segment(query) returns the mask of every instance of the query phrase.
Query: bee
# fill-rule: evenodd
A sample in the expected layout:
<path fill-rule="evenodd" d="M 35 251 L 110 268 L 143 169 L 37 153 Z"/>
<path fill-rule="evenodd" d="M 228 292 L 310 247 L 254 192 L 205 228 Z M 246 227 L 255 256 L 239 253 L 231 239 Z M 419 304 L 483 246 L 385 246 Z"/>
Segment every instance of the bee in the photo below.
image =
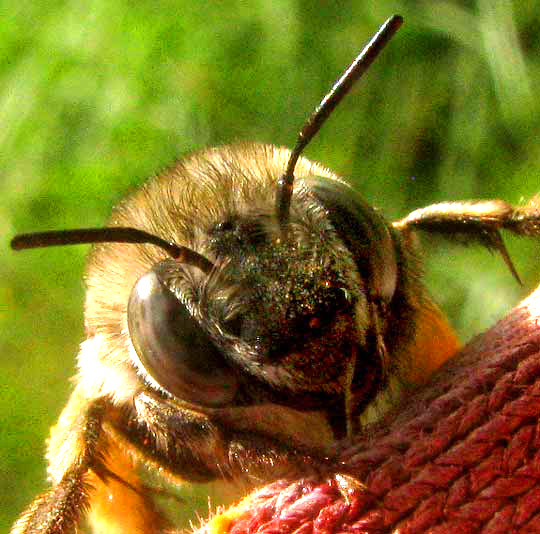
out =
<path fill-rule="evenodd" d="M 499 231 L 538 236 L 540 215 L 535 203 L 516 208 L 500 200 L 435 204 L 415 211 L 392 224 L 366 202 L 338 175 L 300 155 L 330 114 L 399 28 L 403 19 L 394 15 L 384 24 L 308 119 L 293 150 L 252 143 L 207 149 L 187 157 L 122 201 L 114 210 L 108 227 L 18 235 L 11 241 L 14 249 L 93 242 L 86 275 L 85 338 L 80 348 L 75 390 L 51 432 L 48 447 L 50 490 L 36 498 L 13 527 L 12 534 L 74 533 L 86 514 L 96 532 L 163 532 L 172 526 L 154 502 L 154 491 L 139 474 L 140 467 L 157 472 L 172 483 L 241 480 L 254 485 L 281 477 L 326 475 L 338 469 L 331 451 L 336 440 L 352 437 L 368 424 L 374 407 L 382 411 L 397 389 L 417 386 L 459 347 L 454 332 L 425 289 L 415 234 L 422 231 L 481 244 L 501 254 L 514 276 L 518 278 Z"/>

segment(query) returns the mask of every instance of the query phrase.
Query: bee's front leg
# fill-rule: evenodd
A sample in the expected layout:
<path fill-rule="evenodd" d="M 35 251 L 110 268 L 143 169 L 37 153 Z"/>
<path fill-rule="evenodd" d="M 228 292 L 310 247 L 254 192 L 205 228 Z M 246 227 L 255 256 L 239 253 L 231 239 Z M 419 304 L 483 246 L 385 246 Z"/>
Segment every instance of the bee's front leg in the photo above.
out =
<path fill-rule="evenodd" d="M 60 479 L 51 489 L 37 498 L 23 514 L 13 527 L 12 534 L 57 533 L 65 534 L 76 531 L 76 526 L 79 522 L 81 511 L 88 507 L 91 490 L 89 473 L 98 453 L 98 445 L 100 441 L 102 420 L 105 409 L 105 402 L 101 398 L 91 403 L 72 420 L 72 426 L 77 428 L 77 437 L 75 441 L 71 435 L 65 440 L 75 446 L 78 441 L 78 446 L 71 451 L 70 457 L 59 461 L 67 464 Z M 69 409 L 72 402 L 65 408 L 64 417 Z"/>
<path fill-rule="evenodd" d="M 75 467 L 72 471 L 68 472 L 61 481 L 50 490 L 36 498 L 13 526 L 11 534 L 54 534 L 64 534 L 75 532 L 80 519 L 80 512 L 88 506 L 89 484 L 87 478 L 87 470 Z"/>
<path fill-rule="evenodd" d="M 170 479 L 194 482 L 206 482 L 218 479 L 240 482 L 251 486 L 284 477 L 319 475 L 326 473 L 333 463 L 322 451 L 300 446 L 289 441 L 285 443 L 266 432 L 239 430 L 220 420 L 186 408 L 180 408 L 173 402 L 142 392 L 134 400 L 134 411 L 118 411 L 109 421 L 115 441 L 124 443 L 125 448 L 133 450 L 140 461 L 150 467 L 156 467 Z"/>
<path fill-rule="evenodd" d="M 133 468 L 132 461 L 120 445 L 109 438 L 104 430 L 104 422 L 113 407 L 108 399 L 101 398 L 89 400 L 85 398 L 76 389 L 63 412 L 57 425 L 52 428 L 49 444 L 49 473 L 54 486 L 35 500 L 13 526 L 11 534 L 68 534 L 78 532 L 78 525 L 88 510 L 93 530 L 110 534 L 124 532 L 138 532 L 145 534 L 160 532 L 167 524 L 146 495 Z"/>

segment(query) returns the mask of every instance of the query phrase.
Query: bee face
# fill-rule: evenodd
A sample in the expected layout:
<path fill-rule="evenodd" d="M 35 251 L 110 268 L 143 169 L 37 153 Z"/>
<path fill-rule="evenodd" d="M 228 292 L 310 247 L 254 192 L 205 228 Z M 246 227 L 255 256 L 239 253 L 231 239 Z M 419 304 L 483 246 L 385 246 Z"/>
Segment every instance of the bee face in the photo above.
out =
<path fill-rule="evenodd" d="M 379 267 L 379 278 L 390 278 L 383 289 L 366 277 L 367 260 L 350 250 L 328 218 L 328 193 L 317 192 L 313 180 L 328 183 L 334 193 L 348 187 L 335 176 L 319 165 L 302 160 L 296 170 L 297 183 L 291 210 L 288 235 L 285 239 L 269 203 L 291 152 L 266 145 L 244 145 L 207 150 L 190 157 L 125 200 L 114 212 L 110 226 L 136 226 L 173 242 L 185 244 L 213 261 L 211 273 L 174 261 L 156 247 L 110 243 L 97 246 L 91 257 L 87 275 L 86 328 L 90 349 L 81 351 L 82 378 L 92 396 L 132 394 L 149 387 L 158 394 L 190 405 L 212 416 L 270 404 L 313 414 L 343 411 L 346 374 L 361 360 L 363 378 L 355 404 L 369 402 L 378 390 L 385 370 L 373 358 L 375 339 L 369 339 L 371 322 L 368 298 L 393 298 L 398 274 L 395 260 Z M 384 232 L 393 253 L 396 247 L 383 223 L 372 226 L 361 239 L 365 248 L 370 241 L 384 242 L 376 231 Z M 317 428 L 317 446 L 322 435 L 335 438 L 321 415 Z M 129 387 L 117 383 L 117 375 L 130 378 Z M 300 441 L 314 446 L 312 431 Z M 95 367 L 98 360 L 100 373 L 85 372 Z M 342 435 L 346 427 L 341 425 L 333 430 Z M 366 375 L 370 377 L 370 387 L 366 387 Z"/>

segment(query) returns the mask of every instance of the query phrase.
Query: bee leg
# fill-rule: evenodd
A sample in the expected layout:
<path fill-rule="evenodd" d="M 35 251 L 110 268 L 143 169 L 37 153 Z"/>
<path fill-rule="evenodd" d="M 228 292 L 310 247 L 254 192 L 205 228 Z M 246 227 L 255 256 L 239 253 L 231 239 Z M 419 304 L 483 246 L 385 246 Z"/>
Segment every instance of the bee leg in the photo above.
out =
<path fill-rule="evenodd" d="M 131 459 L 123 449 L 108 436 L 104 429 L 104 424 L 110 411 L 115 409 L 108 399 L 101 398 L 89 400 L 75 390 L 58 423 L 52 428 L 48 452 L 49 474 L 54 486 L 34 501 L 15 524 L 10 534 L 71 534 L 76 532 L 83 517 L 87 511 L 95 532 L 106 532 L 112 534 L 131 532 L 146 534 L 161 532 L 167 523 L 155 508 L 139 482 Z"/>
<path fill-rule="evenodd" d="M 235 478 L 243 478 L 255 485 L 283 478 L 312 477 L 323 480 L 335 467 L 335 456 L 307 450 L 282 443 L 267 436 L 244 432 L 238 432 L 226 437 L 225 443 L 228 459 L 228 468 Z"/>
<path fill-rule="evenodd" d="M 540 236 L 540 197 L 534 197 L 527 205 L 515 207 L 501 200 L 452 202 L 436 204 L 414 211 L 402 220 L 396 222 L 392 225 L 404 234 L 411 231 L 419 230 L 442 235 L 452 240 L 468 243 L 478 243 L 501 254 L 510 271 L 517 281 L 521 283 L 517 272 L 513 265 L 500 234 L 500 230 L 506 230 L 521 236 Z"/>
<path fill-rule="evenodd" d="M 280 441 L 266 434 L 236 430 L 229 425 L 192 411 L 186 408 L 179 409 L 178 405 L 163 399 L 156 400 L 151 394 L 143 393 L 136 397 L 133 411 L 118 410 L 108 422 L 116 440 L 123 442 L 125 447 L 131 449 L 140 461 L 150 467 L 157 467 L 170 478 L 178 481 L 205 482 L 213 480 L 246 481 L 255 484 L 293 475 L 316 475 L 324 471 L 331 461 L 322 452 L 308 451 Z"/>
<path fill-rule="evenodd" d="M 84 446 L 80 446 L 70 460 L 61 477 L 53 488 L 37 498 L 23 514 L 13 527 L 11 534 L 65 534 L 77 531 L 77 526 L 80 520 L 81 511 L 88 507 L 91 488 L 88 472 L 97 454 L 97 450 L 104 407 L 102 401 L 96 401 L 89 405 L 81 416 L 79 434 Z"/>

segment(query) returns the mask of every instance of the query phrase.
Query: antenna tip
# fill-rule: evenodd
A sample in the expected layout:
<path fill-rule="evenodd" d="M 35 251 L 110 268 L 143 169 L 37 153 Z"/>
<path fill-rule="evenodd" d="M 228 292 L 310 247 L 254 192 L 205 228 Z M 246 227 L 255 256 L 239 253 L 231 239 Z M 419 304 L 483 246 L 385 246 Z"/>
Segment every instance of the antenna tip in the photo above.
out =
<path fill-rule="evenodd" d="M 387 19 L 382 28 L 392 28 L 393 32 L 397 31 L 402 25 L 404 21 L 403 17 L 402 16 L 398 14 L 394 14 Z"/>
<path fill-rule="evenodd" d="M 17 235 L 11 239 L 10 244 L 11 249 L 16 250 L 21 250 L 25 248 L 25 242 L 24 235 Z"/>

